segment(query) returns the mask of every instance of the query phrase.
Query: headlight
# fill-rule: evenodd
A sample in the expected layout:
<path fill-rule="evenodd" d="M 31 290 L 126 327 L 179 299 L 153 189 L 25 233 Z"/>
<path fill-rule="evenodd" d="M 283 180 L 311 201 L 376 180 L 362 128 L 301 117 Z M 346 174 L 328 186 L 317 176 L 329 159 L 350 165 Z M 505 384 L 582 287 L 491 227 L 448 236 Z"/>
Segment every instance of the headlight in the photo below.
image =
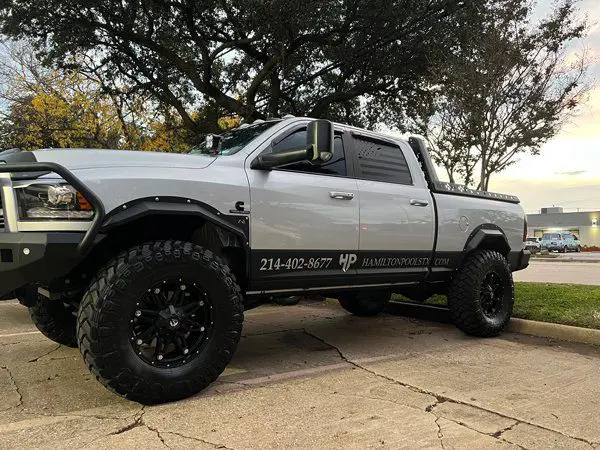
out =
<path fill-rule="evenodd" d="M 15 189 L 18 203 L 19 215 L 20 219 L 39 220 L 88 220 L 92 218 L 94 214 L 93 208 L 85 198 L 70 185 L 62 184 L 33 184 L 28 186 Z"/>

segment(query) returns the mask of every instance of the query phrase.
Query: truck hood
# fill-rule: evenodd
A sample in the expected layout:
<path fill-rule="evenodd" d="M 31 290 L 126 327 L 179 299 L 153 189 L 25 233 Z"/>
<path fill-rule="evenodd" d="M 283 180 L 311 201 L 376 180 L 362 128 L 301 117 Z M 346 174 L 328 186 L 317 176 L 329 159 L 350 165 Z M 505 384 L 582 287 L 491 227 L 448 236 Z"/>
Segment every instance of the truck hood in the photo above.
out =
<path fill-rule="evenodd" d="M 54 162 L 72 170 L 117 167 L 159 167 L 200 169 L 208 166 L 217 158 L 213 156 L 196 154 L 192 155 L 184 154 L 104 149 L 62 149 L 58 150 L 48 149 L 41 149 L 33 152 L 37 160 L 41 162 Z"/>

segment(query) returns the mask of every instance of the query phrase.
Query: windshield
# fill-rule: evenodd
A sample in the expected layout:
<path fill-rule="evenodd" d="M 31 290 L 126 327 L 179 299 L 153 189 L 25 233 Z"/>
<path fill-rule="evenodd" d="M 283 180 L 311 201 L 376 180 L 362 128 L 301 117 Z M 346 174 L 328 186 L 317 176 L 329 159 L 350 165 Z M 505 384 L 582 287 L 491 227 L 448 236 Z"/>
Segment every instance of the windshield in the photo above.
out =
<path fill-rule="evenodd" d="M 556 233 L 548 233 L 544 234 L 542 239 L 547 240 L 556 240 L 560 239 L 560 234 Z"/>
<path fill-rule="evenodd" d="M 270 121 L 228 131 L 220 135 L 222 139 L 221 143 L 221 147 L 219 155 L 233 155 L 241 150 L 256 137 L 277 123 L 277 121 Z M 189 154 L 214 154 L 211 150 L 206 148 L 206 144 L 204 142 L 191 148 Z"/>

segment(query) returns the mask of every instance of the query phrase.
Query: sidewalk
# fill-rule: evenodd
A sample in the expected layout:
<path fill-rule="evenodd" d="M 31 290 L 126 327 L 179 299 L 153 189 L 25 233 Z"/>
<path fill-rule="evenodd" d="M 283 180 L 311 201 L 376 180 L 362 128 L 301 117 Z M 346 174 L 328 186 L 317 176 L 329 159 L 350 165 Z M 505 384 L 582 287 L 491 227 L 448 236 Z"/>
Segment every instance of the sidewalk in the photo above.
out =
<path fill-rule="evenodd" d="M 600 262 L 600 252 L 583 252 L 579 253 L 568 253 L 564 254 L 558 253 L 552 253 L 551 256 L 546 255 L 539 256 L 539 253 L 531 256 L 530 262 L 573 262 L 592 263 L 596 263 Z"/>
<path fill-rule="evenodd" d="M 0 307 L 0 387 L 4 396 L 0 414 L 0 448 L 56 448 L 126 449 L 305 448 L 552 448 L 591 449 L 600 446 L 597 410 L 600 388 L 597 377 L 600 370 L 600 348 L 508 333 L 499 338 L 478 339 L 465 336 L 453 326 L 388 315 L 372 318 L 353 318 L 333 302 L 284 307 L 266 306 L 247 312 L 242 341 L 229 368 L 208 390 L 187 400 L 160 406 L 144 407 L 117 397 L 101 386 L 85 367 L 77 350 L 60 347 L 41 336 L 30 323 L 26 309 L 13 302 L 1 302 Z"/>

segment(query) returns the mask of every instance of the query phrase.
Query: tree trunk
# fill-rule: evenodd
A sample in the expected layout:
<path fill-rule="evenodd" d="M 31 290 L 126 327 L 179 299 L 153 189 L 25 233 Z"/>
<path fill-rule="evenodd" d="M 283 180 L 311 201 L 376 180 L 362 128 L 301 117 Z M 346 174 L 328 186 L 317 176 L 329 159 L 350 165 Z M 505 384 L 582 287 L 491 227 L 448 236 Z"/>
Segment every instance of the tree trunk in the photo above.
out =
<path fill-rule="evenodd" d="M 269 100 L 269 114 L 273 117 L 279 117 L 279 106 L 281 90 L 281 86 L 278 71 L 274 69 L 270 76 L 271 86 L 271 96 Z"/>
<path fill-rule="evenodd" d="M 486 172 L 484 180 L 484 185 L 483 190 L 488 191 L 489 189 L 489 183 L 492 173 L 493 172 Z"/>
<path fill-rule="evenodd" d="M 450 183 L 455 183 L 454 175 L 453 170 L 453 169 L 447 166 L 445 167 L 449 180 Z"/>
<path fill-rule="evenodd" d="M 486 148 L 482 146 L 481 151 L 481 163 L 480 178 L 479 183 L 477 187 L 478 190 L 485 190 L 484 188 L 486 173 L 486 167 L 488 163 L 487 158 L 487 153 Z"/>

